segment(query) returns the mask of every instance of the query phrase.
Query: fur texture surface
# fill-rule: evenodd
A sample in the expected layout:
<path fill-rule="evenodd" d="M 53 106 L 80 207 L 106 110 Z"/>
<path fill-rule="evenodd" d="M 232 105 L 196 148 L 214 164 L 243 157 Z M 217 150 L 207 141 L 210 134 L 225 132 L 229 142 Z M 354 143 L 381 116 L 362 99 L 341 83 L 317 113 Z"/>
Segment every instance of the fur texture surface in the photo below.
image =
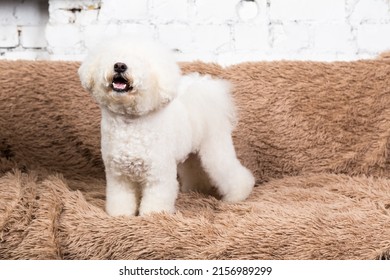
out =
<path fill-rule="evenodd" d="M 236 156 L 232 140 L 232 131 L 236 121 L 234 104 L 230 94 L 230 84 L 226 81 L 196 74 L 182 75 L 179 67 L 170 51 L 154 42 L 135 39 L 114 39 L 92 51 L 81 65 L 78 72 L 83 86 L 91 93 L 101 108 L 101 151 L 105 167 L 107 187 L 106 196 L 106 210 L 111 216 L 144 214 L 160 212 L 174 213 L 176 200 L 179 190 L 177 165 L 182 170 L 179 172 L 184 191 L 188 191 L 215 187 L 224 201 L 237 202 L 246 199 L 253 188 L 255 180 L 251 172 L 241 165 Z M 201 162 L 198 166 L 187 162 L 196 158 Z M 205 172 L 210 182 L 198 177 Z M 197 156 L 190 157 L 191 153 Z"/>
<path fill-rule="evenodd" d="M 390 162 L 389 158 L 390 104 L 390 61 L 386 59 L 351 62 L 324 63 L 304 62 L 282 62 L 246 63 L 224 68 L 217 65 L 198 62 L 182 65 L 183 73 L 198 72 L 229 80 L 234 86 L 233 94 L 240 117 L 233 138 L 238 157 L 244 165 L 254 172 L 258 184 L 246 201 L 232 204 L 216 199 L 212 196 L 194 193 L 180 193 L 176 203 L 177 214 L 156 214 L 132 217 L 111 217 L 105 213 L 105 176 L 100 150 L 100 109 L 87 92 L 82 90 L 77 74 L 80 64 L 75 62 L 62 62 L 0 61 L 0 259 L 390 259 Z"/>

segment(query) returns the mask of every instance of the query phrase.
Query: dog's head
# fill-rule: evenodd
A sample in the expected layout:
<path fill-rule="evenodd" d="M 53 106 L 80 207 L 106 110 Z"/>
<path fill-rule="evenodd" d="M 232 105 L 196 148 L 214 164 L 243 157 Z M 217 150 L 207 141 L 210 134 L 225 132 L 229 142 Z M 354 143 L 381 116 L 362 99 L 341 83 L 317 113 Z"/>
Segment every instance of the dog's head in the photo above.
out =
<path fill-rule="evenodd" d="M 124 38 L 119 39 L 109 39 L 94 50 L 90 52 L 85 60 L 81 65 L 78 71 L 83 87 L 92 93 L 97 102 L 102 106 L 117 114 L 133 116 L 134 117 L 144 115 L 161 107 L 170 102 L 177 95 L 177 86 L 180 75 L 180 70 L 173 57 L 172 53 L 157 43 L 149 41 Z"/>

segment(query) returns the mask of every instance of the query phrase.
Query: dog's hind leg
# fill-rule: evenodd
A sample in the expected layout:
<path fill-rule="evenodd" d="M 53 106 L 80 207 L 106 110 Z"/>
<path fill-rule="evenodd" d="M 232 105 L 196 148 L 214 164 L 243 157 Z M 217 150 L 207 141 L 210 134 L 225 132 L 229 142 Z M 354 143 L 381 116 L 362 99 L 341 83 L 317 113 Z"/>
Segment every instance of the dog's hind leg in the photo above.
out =
<path fill-rule="evenodd" d="M 213 184 L 221 195 L 223 200 L 233 202 L 242 201 L 248 197 L 254 186 L 255 180 L 251 172 L 240 163 L 236 156 L 231 136 L 227 133 L 220 133 L 216 135 L 212 135 L 203 141 L 200 148 L 199 153 L 202 165 L 210 178 Z"/>

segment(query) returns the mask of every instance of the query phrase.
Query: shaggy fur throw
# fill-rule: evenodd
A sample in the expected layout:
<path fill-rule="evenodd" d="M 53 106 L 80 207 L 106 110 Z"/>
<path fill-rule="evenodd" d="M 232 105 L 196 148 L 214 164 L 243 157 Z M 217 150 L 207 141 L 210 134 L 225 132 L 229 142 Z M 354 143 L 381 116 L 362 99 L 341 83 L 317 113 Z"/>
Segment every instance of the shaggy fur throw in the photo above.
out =
<path fill-rule="evenodd" d="M 248 199 L 239 203 L 227 203 L 207 194 L 192 193 L 179 195 L 176 214 L 157 214 L 141 217 L 110 217 L 104 212 L 105 186 L 104 171 L 100 151 L 100 111 L 90 95 L 82 89 L 77 74 L 78 62 L 63 62 L 0 61 L 0 259 L 390 259 L 390 252 L 390 61 L 386 55 L 376 60 L 330 63 L 296 62 L 245 63 L 223 68 L 218 65 L 198 62 L 183 64 L 182 68 L 185 73 L 194 71 L 230 80 L 234 86 L 234 96 L 239 112 L 239 122 L 234 135 L 234 142 L 240 161 L 254 173 L 258 184 Z"/>

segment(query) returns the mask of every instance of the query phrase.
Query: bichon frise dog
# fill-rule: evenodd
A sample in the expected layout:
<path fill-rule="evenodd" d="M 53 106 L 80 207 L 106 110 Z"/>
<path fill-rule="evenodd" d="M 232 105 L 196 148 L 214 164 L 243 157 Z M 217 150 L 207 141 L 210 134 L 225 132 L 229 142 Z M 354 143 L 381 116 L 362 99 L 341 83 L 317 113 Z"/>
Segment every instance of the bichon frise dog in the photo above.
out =
<path fill-rule="evenodd" d="M 225 201 L 236 202 L 246 199 L 254 186 L 255 181 L 251 172 L 241 165 L 236 156 L 231 135 L 235 122 L 235 111 L 230 94 L 230 84 L 226 81 L 196 74 L 182 75 L 172 53 L 158 44 L 139 40 L 115 39 L 109 41 L 90 53 L 79 69 L 79 74 L 83 87 L 90 91 L 101 108 L 101 149 L 106 172 L 106 212 L 111 215 L 143 215 L 154 212 L 164 211 L 170 213 L 175 212 L 175 201 L 179 192 L 178 171 L 183 191 L 214 186 Z"/>

